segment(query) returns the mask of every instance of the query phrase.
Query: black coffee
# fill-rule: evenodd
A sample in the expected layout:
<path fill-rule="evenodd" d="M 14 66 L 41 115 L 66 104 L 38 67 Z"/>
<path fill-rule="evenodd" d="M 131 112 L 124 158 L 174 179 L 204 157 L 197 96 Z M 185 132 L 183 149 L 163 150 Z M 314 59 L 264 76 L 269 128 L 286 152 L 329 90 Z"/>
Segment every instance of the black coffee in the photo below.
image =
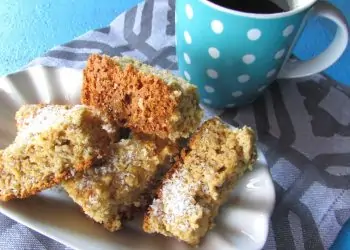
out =
<path fill-rule="evenodd" d="M 272 2 L 268 0 L 211 0 L 211 2 L 226 8 L 239 11 L 248 13 L 265 14 L 269 14 L 283 12 L 283 10 L 279 6 Z"/>

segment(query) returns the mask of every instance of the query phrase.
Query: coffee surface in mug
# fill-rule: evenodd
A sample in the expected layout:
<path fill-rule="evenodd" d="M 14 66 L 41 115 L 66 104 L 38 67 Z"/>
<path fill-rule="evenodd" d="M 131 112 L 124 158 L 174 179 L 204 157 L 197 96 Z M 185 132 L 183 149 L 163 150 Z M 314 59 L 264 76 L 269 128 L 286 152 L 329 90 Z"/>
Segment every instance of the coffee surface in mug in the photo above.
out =
<path fill-rule="evenodd" d="M 267 0 L 211 0 L 209 1 L 213 3 L 226 8 L 239 11 L 248 13 L 265 14 L 270 14 L 284 12 L 284 10 L 277 5 L 271 1 Z"/>

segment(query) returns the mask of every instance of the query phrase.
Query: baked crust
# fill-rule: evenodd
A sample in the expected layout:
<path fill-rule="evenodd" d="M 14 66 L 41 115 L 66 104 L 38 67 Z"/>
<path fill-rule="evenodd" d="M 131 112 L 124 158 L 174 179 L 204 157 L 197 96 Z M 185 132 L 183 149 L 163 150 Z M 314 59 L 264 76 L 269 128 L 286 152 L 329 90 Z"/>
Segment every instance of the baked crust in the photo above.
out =
<path fill-rule="evenodd" d="M 89 168 L 96 162 L 102 159 L 109 154 L 110 146 L 110 138 L 108 133 L 103 128 L 104 123 L 93 108 L 81 105 L 72 107 L 63 105 L 25 105 L 17 112 L 16 117 L 18 129 L 18 133 L 13 143 L 0 152 L 0 200 L 5 201 L 15 198 L 25 198 L 45 189 L 53 186 L 72 177 L 77 173 Z"/>
<path fill-rule="evenodd" d="M 98 223 L 100 223 L 108 230 L 112 232 L 121 229 L 124 221 L 132 218 L 135 212 L 145 208 L 149 204 L 151 193 L 155 183 L 160 176 L 163 168 L 166 168 L 170 159 L 177 151 L 177 147 L 162 141 L 148 140 L 142 137 L 133 135 L 131 139 L 124 139 L 114 145 L 112 153 L 106 163 L 97 165 L 72 179 L 67 181 L 62 184 L 69 195 L 76 203 L 80 205 L 85 214 Z"/>
<path fill-rule="evenodd" d="M 201 239 L 214 225 L 214 220 L 218 213 L 220 207 L 226 200 L 230 192 L 237 181 L 241 176 L 245 172 L 253 165 L 256 159 L 255 136 L 252 130 L 247 127 L 235 130 L 230 129 L 216 118 L 205 122 L 191 138 L 187 148 L 183 149 L 179 158 L 164 178 L 162 184 L 158 190 L 156 196 L 147 211 L 144 219 L 143 228 L 145 232 L 152 233 L 159 233 L 170 237 L 174 237 L 193 246 L 198 245 Z"/>
<path fill-rule="evenodd" d="M 181 78 L 176 77 L 169 73 L 163 70 L 157 70 L 150 66 L 133 59 L 125 57 L 119 58 L 112 58 L 105 55 L 99 55 L 95 54 L 90 56 L 85 67 L 81 101 L 85 104 L 93 106 L 104 111 L 121 126 L 130 128 L 133 132 L 155 135 L 163 139 L 168 138 L 173 141 L 181 137 L 188 137 L 196 128 L 199 124 L 202 116 L 202 112 L 199 106 L 199 101 L 196 87 L 187 82 Z"/>

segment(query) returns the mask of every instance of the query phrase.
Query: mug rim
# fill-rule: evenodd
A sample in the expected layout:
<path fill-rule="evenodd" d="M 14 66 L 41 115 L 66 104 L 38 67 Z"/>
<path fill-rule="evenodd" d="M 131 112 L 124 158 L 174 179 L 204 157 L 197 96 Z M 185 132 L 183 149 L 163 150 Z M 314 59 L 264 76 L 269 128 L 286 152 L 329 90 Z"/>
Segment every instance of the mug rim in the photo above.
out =
<path fill-rule="evenodd" d="M 317 2 L 317 0 L 313 0 L 309 2 L 309 3 L 289 11 L 278 13 L 265 14 L 259 13 L 249 13 L 236 10 L 229 9 L 221 6 L 209 1 L 210 0 L 198 0 L 201 2 L 212 8 L 216 9 L 222 12 L 224 12 L 230 14 L 238 15 L 243 17 L 247 17 L 261 19 L 272 19 L 290 16 L 297 14 L 311 7 Z"/>

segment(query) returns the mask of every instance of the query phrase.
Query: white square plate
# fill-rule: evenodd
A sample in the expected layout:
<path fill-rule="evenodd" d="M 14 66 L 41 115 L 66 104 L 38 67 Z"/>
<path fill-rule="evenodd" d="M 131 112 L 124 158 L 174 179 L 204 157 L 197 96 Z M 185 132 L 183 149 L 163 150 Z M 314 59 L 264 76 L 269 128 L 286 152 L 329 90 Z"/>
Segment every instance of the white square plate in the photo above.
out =
<path fill-rule="evenodd" d="M 0 203 L 0 212 L 17 221 L 35 230 L 72 248 L 88 250 L 92 249 L 115 250 L 127 249 L 160 250 L 175 250 L 190 249 L 188 246 L 175 240 L 158 235 L 151 235 L 143 233 L 140 227 L 142 216 L 127 224 L 126 228 L 118 232 L 110 233 L 100 225 L 87 218 L 62 190 L 57 187 L 43 192 L 36 196 L 23 200 L 15 200 L 5 203 Z M 246 250 L 262 248 L 267 238 L 269 221 L 275 200 L 274 186 L 263 155 L 259 149 L 259 157 L 253 171 L 246 174 L 234 189 L 228 202 L 222 209 L 217 219 L 217 226 L 207 234 L 199 248 L 208 250 L 219 249 L 242 249 Z M 80 94 L 82 78 L 82 71 L 64 68 L 34 67 L 0 79 L 0 149 L 11 143 L 16 134 L 14 115 L 21 105 L 28 103 L 78 104 L 80 100 Z"/>

